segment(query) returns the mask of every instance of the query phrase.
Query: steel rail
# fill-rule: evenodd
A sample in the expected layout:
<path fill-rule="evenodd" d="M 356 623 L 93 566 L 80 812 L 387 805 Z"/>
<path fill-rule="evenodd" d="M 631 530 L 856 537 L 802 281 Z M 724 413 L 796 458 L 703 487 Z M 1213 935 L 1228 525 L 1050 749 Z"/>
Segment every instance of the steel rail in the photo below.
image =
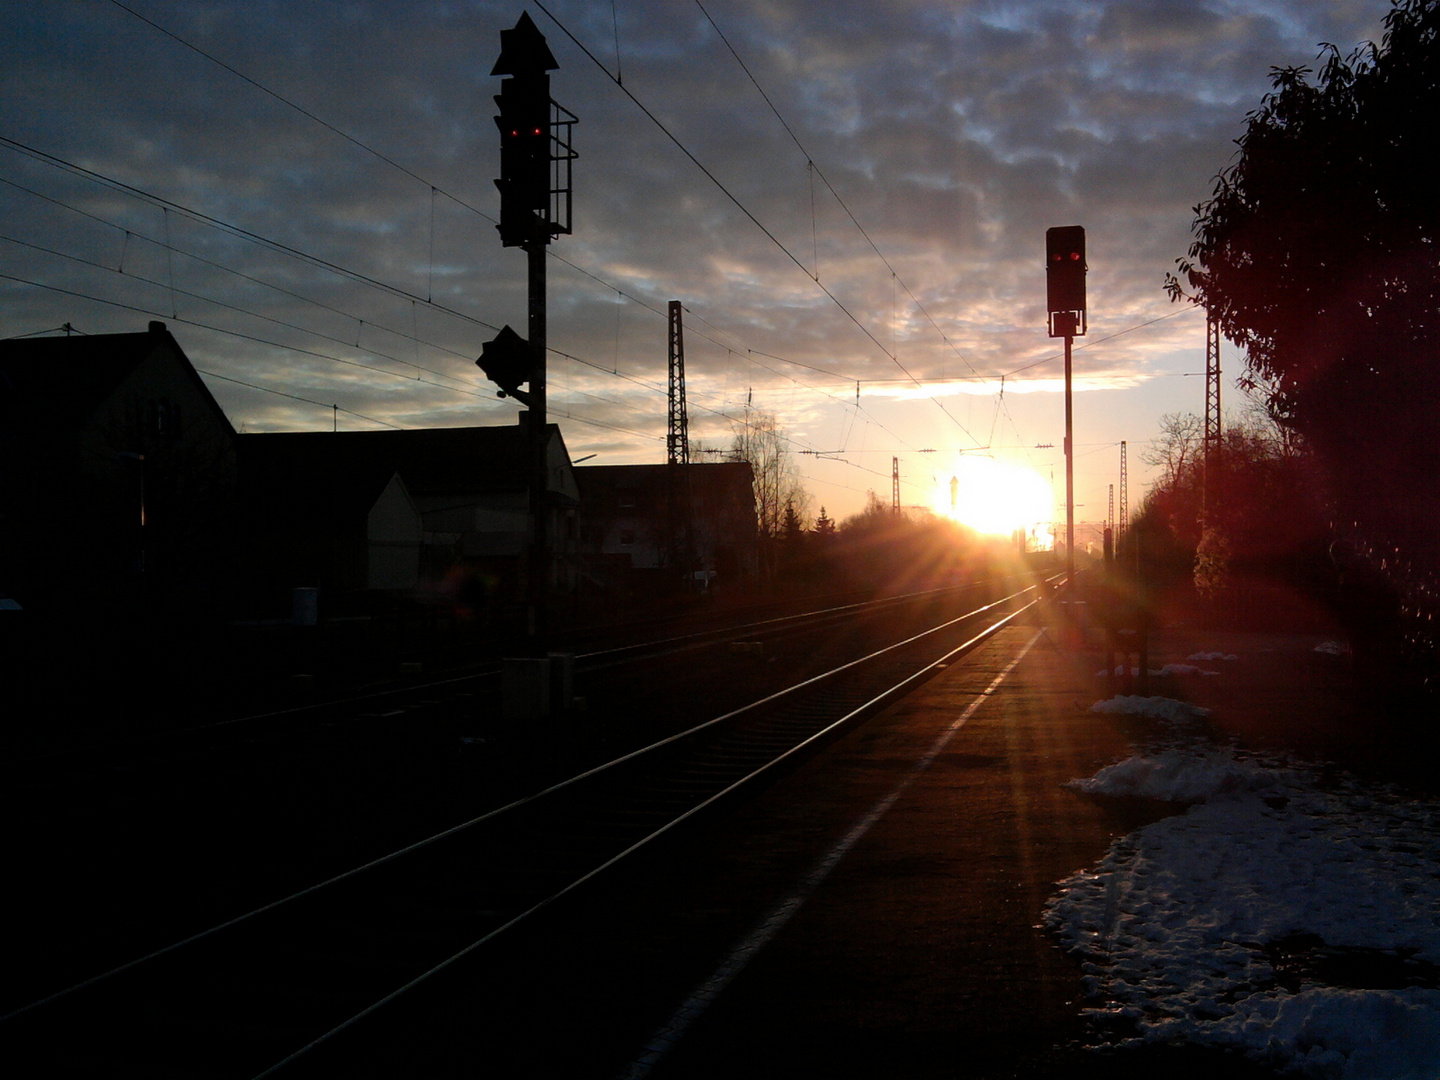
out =
<path fill-rule="evenodd" d="M 267 1080 L 322 1046 L 349 1031 L 391 1003 L 584 886 L 638 852 L 642 851 L 711 809 L 781 769 L 806 752 L 900 696 L 942 666 L 978 646 L 1036 604 L 1037 599 L 995 621 L 975 636 L 914 672 L 795 745 L 680 814 L 434 966 L 258 1074 L 252 1080 Z M 591 775 L 779 700 L 798 690 L 980 614 L 1014 598 L 1007 597 L 948 622 L 762 699 L 538 793 L 536 797 L 564 788 Z"/>
<path fill-rule="evenodd" d="M 746 716 L 796 697 L 827 680 L 1024 597 L 1042 586 L 1032 585 L 1001 598 L 688 729 L 594 767 L 318 883 L 63 989 L 0 1017 L 0 1025 L 52 1005 L 76 993 L 239 926 L 292 903 L 375 870 L 478 826 L 565 792 L 595 778 Z M 498 926 L 299 1049 L 259 1075 L 266 1076 L 354 1027 L 387 1005 L 642 849 L 647 847 L 711 807 L 787 763 L 823 739 L 900 694 L 946 661 L 976 646 L 1039 601 L 1034 600 L 1000 618 L 961 645 L 925 665 L 806 738 L 655 828 L 617 853 L 530 904 Z"/>
<path fill-rule="evenodd" d="M 501 669 L 497 666 L 379 689 L 357 691 L 320 701 L 231 717 L 200 724 L 111 739 L 9 759 L 3 768 L 27 767 L 109 751 L 162 745 L 209 734 L 308 715 L 471 685 L 499 677 Z M 894 607 L 984 586 L 992 582 L 983 579 L 956 585 L 873 599 L 747 622 L 729 624 L 684 634 L 575 653 L 575 660 L 591 669 L 657 657 L 743 635 L 754 635 L 812 628 L 857 614 L 884 611 Z"/>

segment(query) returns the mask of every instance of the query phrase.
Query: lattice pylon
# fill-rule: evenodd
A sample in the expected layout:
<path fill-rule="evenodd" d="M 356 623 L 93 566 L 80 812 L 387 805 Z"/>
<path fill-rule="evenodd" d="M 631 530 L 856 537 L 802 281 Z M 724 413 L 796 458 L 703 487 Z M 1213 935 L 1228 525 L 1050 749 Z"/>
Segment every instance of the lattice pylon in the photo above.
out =
<path fill-rule="evenodd" d="M 667 440 L 667 461 L 671 464 L 689 464 L 688 427 L 685 388 L 682 306 L 680 301 L 672 299 L 669 303 L 669 416 Z"/>
<path fill-rule="evenodd" d="M 1119 479 L 1119 508 L 1117 541 L 1128 529 L 1128 481 L 1127 458 L 1127 445 L 1125 441 L 1120 441 Z"/>
<path fill-rule="evenodd" d="M 682 303 L 673 299 L 669 304 L 669 418 L 667 440 L 667 492 L 671 557 L 672 565 L 687 574 L 693 567 L 695 560 L 689 463 L 688 428 L 685 387 Z"/>
<path fill-rule="evenodd" d="M 1216 454 L 1220 448 L 1223 436 L 1222 429 L 1220 391 L 1220 332 L 1218 320 L 1207 313 L 1206 332 L 1206 381 L 1203 441 L 1202 507 L 1208 507 L 1210 476 Z"/>

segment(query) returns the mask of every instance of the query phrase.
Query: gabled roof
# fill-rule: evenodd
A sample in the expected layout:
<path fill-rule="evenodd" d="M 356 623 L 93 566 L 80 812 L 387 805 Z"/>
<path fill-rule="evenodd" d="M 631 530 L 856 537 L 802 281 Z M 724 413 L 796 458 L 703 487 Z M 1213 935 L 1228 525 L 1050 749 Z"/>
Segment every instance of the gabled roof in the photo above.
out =
<path fill-rule="evenodd" d="M 83 426 L 140 364 L 160 350 L 169 351 L 198 393 L 228 430 L 230 422 L 176 340 L 161 322 L 150 322 L 148 331 L 140 333 L 61 336 L 0 340 L 0 412 L 5 413 L 6 423 L 51 429 L 75 429 Z"/>
<path fill-rule="evenodd" d="M 413 498 L 447 495 L 475 495 L 526 491 L 529 482 L 527 430 L 522 424 L 497 427 L 469 427 L 342 432 L 252 433 L 238 436 L 242 472 L 292 468 L 309 472 L 372 478 L 398 473 Z M 565 462 L 569 460 L 557 425 L 549 425 L 551 443 L 558 439 Z"/>
<path fill-rule="evenodd" d="M 240 448 L 241 504 L 249 517 L 304 523 L 362 523 L 397 472 L 382 464 L 355 465 L 337 454 L 273 454 L 252 452 L 256 444 L 249 435 L 238 438 Z"/>
<path fill-rule="evenodd" d="M 611 492 L 649 490 L 663 490 L 669 479 L 671 465 L 661 464 L 576 466 L 574 471 L 583 496 L 588 500 Z M 750 462 L 693 462 L 688 467 L 692 493 L 699 495 L 716 493 L 727 489 L 749 491 L 753 481 L 753 469 Z"/>

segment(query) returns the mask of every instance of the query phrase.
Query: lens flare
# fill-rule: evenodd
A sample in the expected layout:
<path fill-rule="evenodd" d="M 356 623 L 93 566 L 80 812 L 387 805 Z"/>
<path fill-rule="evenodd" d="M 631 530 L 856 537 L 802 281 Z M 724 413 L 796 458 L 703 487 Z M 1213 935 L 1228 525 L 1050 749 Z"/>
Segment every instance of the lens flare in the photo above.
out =
<path fill-rule="evenodd" d="M 1048 529 L 1038 528 L 1053 521 L 1053 495 L 1049 481 L 1033 469 L 984 457 L 960 456 L 947 476 L 938 477 L 934 510 L 986 535 L 1011 536 L 1019 528 L 1034 540 L 1049 546 Z"/>

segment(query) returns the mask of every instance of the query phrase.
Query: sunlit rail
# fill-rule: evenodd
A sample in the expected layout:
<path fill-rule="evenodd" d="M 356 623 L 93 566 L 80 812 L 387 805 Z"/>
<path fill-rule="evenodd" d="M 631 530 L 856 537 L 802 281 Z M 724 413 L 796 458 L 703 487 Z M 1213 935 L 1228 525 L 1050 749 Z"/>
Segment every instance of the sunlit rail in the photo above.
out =
<path fill-rule="evenodd" d="M 302 1057 L 315 1054 L 414 990 L 618 864 L 902 694 L 947 662 L 977 645 L 1031 607 L 1043 586 L 1031 585 L 750 703 L 621 756 L 25 1006 L 0 1019 L 0 1038 L 45 1042 L 78 1023 L 118 1028 L 111 1043 L 149 1054 L 140 1020 L 123 1018 L 134 1003 L 173 992 L 176 973 L 146 974 L 179 963 L 192 952 L 206 988 L 254 986 L 256 968 L 270 978 L 293 963 L 284 942 L 304 941 L 307 951 L 363 917 L 367 904 L 395 911 L 423 900 L 431 909 L 445 886 L 473 911 L 449 937 L 457 942 L 366 1005 L 342 1015 L 308 1001 L 288 1006 L 304 1015 L 258 1016 L 251 1026 L 268 1032 L 253 1048 L 253 1059 L 236 1063 L 234 1075 L 269 1075 Z M 346 1001 L 366 991 L 323 963 L 318 971 L 294 974 L 330 983 L 310 997 L 327 998 L 343 985 Z M 257 1009 L 259 995 L 242 991 L 203 1015 Z M 612 822 L 577 853 L 554 854 L 573 845 L 581 823 Z M 914 650 L 949 634 L 965 638 L 919 657 Z M 280 1050 L 301 1029 L 311 1033 L 298 1049 Z M 159 1006 L 165 1030 L 174 1030 L 168 1011 L 187 1003 Z M 354 943 L 336 937 L 334 955 L 343 955 Z M 385 967 L 398 971 L 414 959 Z M 892 670 L 903 659 L 904 673 Z"/>

